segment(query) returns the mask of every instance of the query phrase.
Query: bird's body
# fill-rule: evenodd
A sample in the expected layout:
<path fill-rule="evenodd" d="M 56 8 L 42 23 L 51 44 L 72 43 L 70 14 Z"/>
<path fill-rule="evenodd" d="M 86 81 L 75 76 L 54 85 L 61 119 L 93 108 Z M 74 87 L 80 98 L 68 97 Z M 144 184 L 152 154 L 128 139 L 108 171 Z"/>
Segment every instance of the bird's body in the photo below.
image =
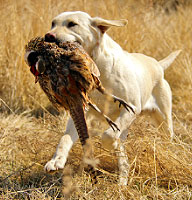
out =
<path fill-rule="evenodd" d="M 45 41 L 43 37 L 39 37 L 31 40 L 26 46 L 26 59 L 27 63 L 30 67 L 31 72 L 32 72 L 37 80 L 34 82 L 39 82 L 41 87 L 48 97 L 54 106 L 59 110 L 63 108 L 67 111 L 68 109 L 73 120 L 79 136 L 81 142 L 83 146 L 84 146 L 89 136 L 84 112 L 86 107 L 89 105 L 104 116 L 107 121 L 112 128 L 119 130 L 115 123 L 100 111 L 97 106 L 92 103 L 89 97 L 89 93 L 94 89 L 98 89 L 102 94 L 107 95 L 114 99 L 114 101 L 119 101 L 120 105 L 122 104 L 127 110 L 130 109 L 133 111 L 131 107 L 129 106 L 121 99 L 112 95 L 107 94 L 100 81 L 99 78 L 100 73 L 96 65 L 90 57 L 79 44 L 75 42 L 56 43 L 50 43 Z"/>
<path fill-rule="evenodd" d="M 55 43 L 51 43 L 45 42 L 43 38 L 36 38 L 31 40 L 26 47 L 26 51 L 32 51 L 28 59 L 30 64 L 32 65 L 31 68 L 32 73 L 36 76 L 36 83 L 38 80 L 41 87 L 55 107 L 59 109 L 66 108 L 64 109 L 69 110 L 71 102 L 77 103 L 78 100 L 82 102 L 84 106 L 88 105 L 89 101 L 88 93 L 92 90 L 96 88 L 100 87 L 100 82 L 97 77 L 100 74 L 96 66 L 90 59 L 90 58 L 83 49 L 78 43 L 61 43 L 57 46 Z M 36 69 L 39 63 L 38 61 L 42 61 L 40 65 L 44 65 L 44 70 L 40 71 Z"/>

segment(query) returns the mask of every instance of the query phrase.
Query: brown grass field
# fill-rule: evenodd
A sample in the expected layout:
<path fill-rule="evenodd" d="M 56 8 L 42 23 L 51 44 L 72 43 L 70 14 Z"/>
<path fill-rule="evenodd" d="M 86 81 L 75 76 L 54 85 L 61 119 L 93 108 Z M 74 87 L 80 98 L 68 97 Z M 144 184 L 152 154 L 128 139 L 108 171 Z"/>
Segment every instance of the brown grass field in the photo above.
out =
<path fill-rule="evenodd" d="M 131 199 L 135 200 L 156 199 L 169 200 L 192 199 L 192 64 L 192 4 L 188 1 L 182 0 L 176 11 L 169 6 L 169 12 L 164 11 L 169 1 L 153 0 L 157 4 L 153 6 L 150 0 L 75 0 L 27 0 L 0 0 L 0 111 L 0 199 L 30 199 L 34 200 L 41 199 L 67 199 L 104 200 Z M 102 149 L 99 137 L 94 137 L 95 155 L 101 161 L 98 167 L 99 175 L 99 183 L 93 188 L 89 177 L 83 169 L 81 164 L 82 156 L 81 146 L 78 142 L 71 151 L 65 170 L 50 174 L 45 173 L 43 169 L 44 165 L 51 157 L 59 140 L 64 132 L 67 116 L 66 112 L 58 116 L 50 108 L 50 104 L 38 85 L 34 83 L 34 78 L 24 62 L 24 46 L 33 37 L 45 34 L 50 28 L 52 18 L 62 11 L 80 10 L 87 12 L 92 16 L 98 16 L 109 19 L 128 19 L 129 23 L 126 27 L 110 29 L 109 33 L 123 48 L 130 52 L 140 52 L 158 59 L 162 59 L 174 50 L 182 49 L 182 52 L 170 68 L 165 72 L 165 76 L 171 86 L 173 94 L 173 113 L 174 129 L 176 136 L 174 141 L 170 142 L 169 135 L 160 132 L 155 128 L 142 116 L 137 119 L 131 127 L 126 144 L 126 148 L 131 167 L 128 185 L 124 187 L 118 187 L 118 174 L 117 163 L 114 153 Z M 95 127 L 92 123 L 91 132 L 102 132 Z"/>

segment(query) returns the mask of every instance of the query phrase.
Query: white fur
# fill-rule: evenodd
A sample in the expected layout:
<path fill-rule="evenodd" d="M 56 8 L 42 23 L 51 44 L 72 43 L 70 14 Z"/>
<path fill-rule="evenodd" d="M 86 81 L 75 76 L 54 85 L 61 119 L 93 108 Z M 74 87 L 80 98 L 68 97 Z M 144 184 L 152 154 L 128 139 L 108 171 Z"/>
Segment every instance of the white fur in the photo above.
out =
<path fill-rule="evenodd" d="M 119 97 L 124 99 L 127 103 L 133 105 L 137 115 L 141 113 L 141 111 L 147 111 L 155 121 L 158 126 L 163 124 L 170 134 L 172 139 L 174 135 L 172 123 L 172 118 L 171 114 L 172 110 L 172 103 L 171 90 L 168 83 L 164 78 L 164 71 L 174 60 L 180 51 L 173 52 L 171 55 L 159 62 L 153 58 L 139 53 L 129 53 L 125 51 L 105 33 L 112 26 L 123 26 L 126 24 L 126 20 L 105 20 L 101 18 L 92 18 L 86 13 L 78 11 L 76 12 L 65 12 L 61 14 L 54 19 L 54 26 L 48 33 L 56 35 L 56 38 L 63 41 L 77 41 L 82 44 L 82 45 L 96 63 L 100 71 L 100 79 L 104 87 L 110 92 Z M 120 132 L 115 132 L 110 128 L 105 131 L 102 135 L 102 143 L 106 149 L 113 149 L 117 151 L 120 174 L 120 185 L 127 185 L 129 168 L 128 159 L 122 143 L 126 138 L 128 133 L 128 128 L 136 117 L 133 113 L 129 113 L 124 109 L 119 109 L 117 103 L 109 102 L 102 94 L 101 96 L 96 90 L 92 95 L 93 100 L 103 112 L 113 119 L 120 129 Z M 64 168 L 65 163 L 69 152 L 72 146 L 78 140 L 78 134 L 70 117 L 64 136 L 63 136 L 60 141 L 53 157 L 45 166 L 45 170 L 50 171 Z M 78 25 L 72 27 L 68 27 L 68 23 L 72 21 Z M 91 109 L 87 113 L 87 117 L 93 112 Z"/>

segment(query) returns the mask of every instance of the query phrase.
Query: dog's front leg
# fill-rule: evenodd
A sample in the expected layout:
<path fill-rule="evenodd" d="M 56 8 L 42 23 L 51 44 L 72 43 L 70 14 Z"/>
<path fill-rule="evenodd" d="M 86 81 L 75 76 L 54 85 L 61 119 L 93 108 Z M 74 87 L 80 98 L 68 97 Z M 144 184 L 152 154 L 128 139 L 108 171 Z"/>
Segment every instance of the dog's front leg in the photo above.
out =
<path fill-rule="evenodd" d="M 119 185 L 126 185 L 128 180 L 129 168 L 128 158 L 123 144 L 121 138 L 125 138 L 126 137 L 128 132 L 127 130 L 130 125 L 136 117 L 132 112 L 130 113 L 126 111 L 128 110 L 123 109 L 120 115 L 115 122 L 117 124 L 121 131 L 115 131 L 115 132 L 110 128 L 103 133 L 102 138 L 102 143 L 104 147 L 110 150 L 114 150 L 116 154 L 118 159 L 119 177 Z M 123 134 L 123 137 L 120 136 Z"/>
<path fill-rule="evenodd" d="M 78 139 L 78 134 L 74 125 L 73 121 L 70 116 L 68 121 L 66 130 L 64 136 L 62 136 L 58 145 L 55 153 L 51 160 L 46 164 L 44 169 L 49 172 L 50 171 L 54 171 L 59 169 L 63 169 L 65 165 L 68 155 L 69 152 L 73 145 Z"/>

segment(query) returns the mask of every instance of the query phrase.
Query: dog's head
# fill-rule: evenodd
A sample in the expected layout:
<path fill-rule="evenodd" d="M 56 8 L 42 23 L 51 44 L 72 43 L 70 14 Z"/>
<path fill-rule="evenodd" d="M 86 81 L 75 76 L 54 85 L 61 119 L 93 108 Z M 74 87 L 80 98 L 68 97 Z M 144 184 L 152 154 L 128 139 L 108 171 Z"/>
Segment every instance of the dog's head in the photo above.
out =
<path fill-rule="evenodd" d="M 94 47 L 100 40 L 105 32 L 112 26 L 123 26 L 127 24 L 127 20 L 106 20 L 98 17 L 94 18 L 91 17 L 86 13 L 80 11 L 76 11 L 74 12 L 64 12 L 59 15 L 53 19 L 52 24 L 51 30 L 45 35 L 45 40 L 49 42 L 53 42 L 60 41 L 64 42 L 67 41 L 72 42 L 76 41 L 80 43 L 88 53 L 90 53 Z"/>

